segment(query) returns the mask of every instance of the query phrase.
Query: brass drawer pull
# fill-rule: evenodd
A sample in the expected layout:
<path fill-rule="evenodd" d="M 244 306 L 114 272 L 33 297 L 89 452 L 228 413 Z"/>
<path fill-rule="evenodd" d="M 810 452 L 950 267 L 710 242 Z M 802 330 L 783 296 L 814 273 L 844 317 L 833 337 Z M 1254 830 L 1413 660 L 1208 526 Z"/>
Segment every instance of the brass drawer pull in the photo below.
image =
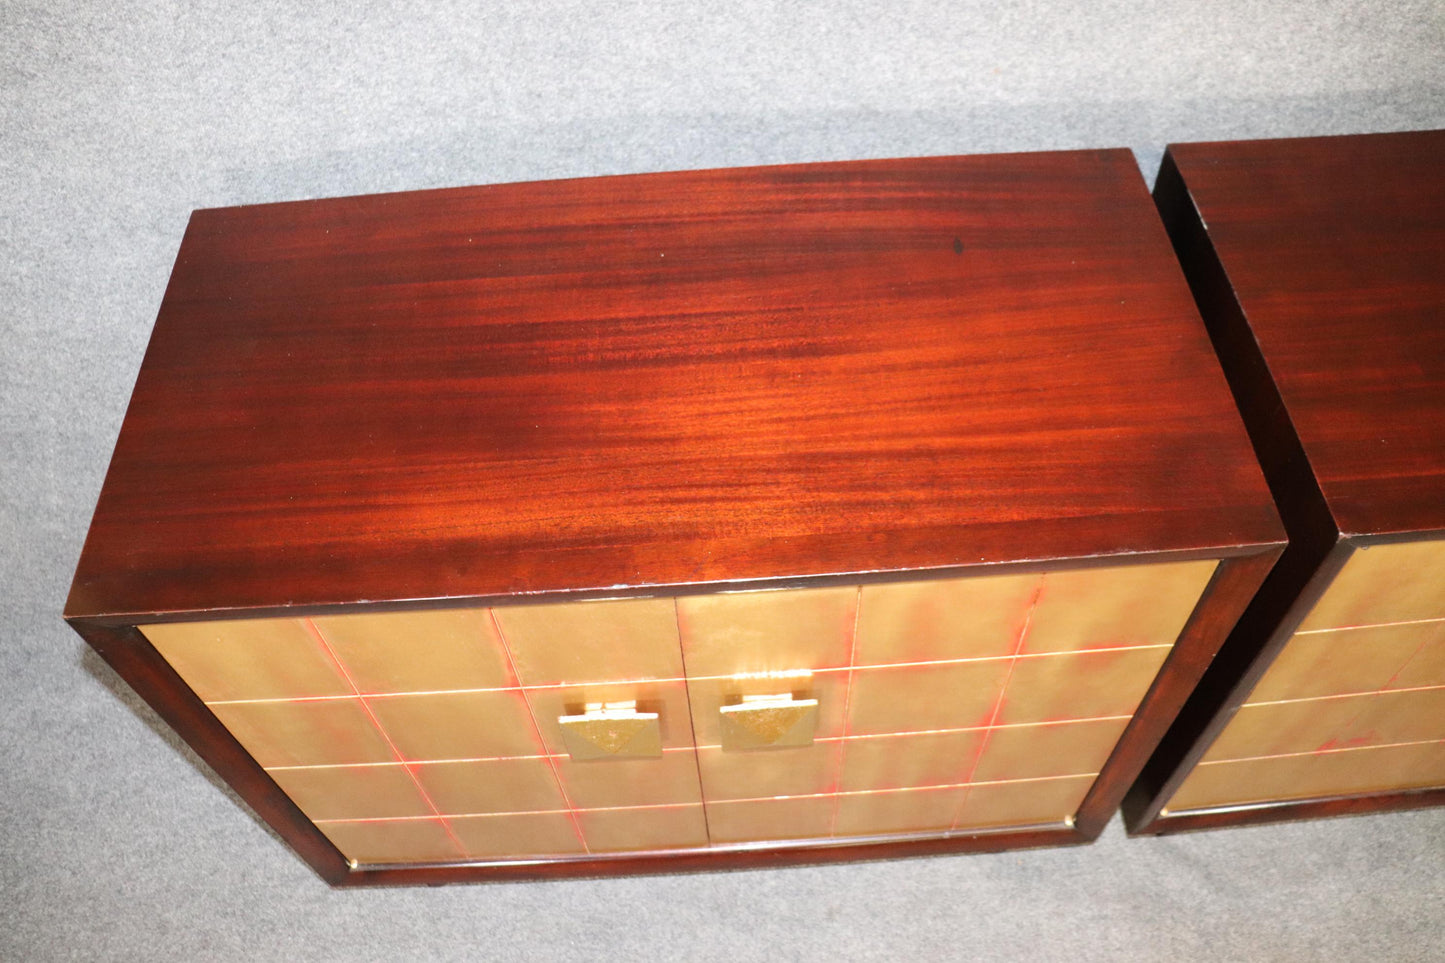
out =
<path fill-rule="evenodd" d="M 566 747 L 573 760 L 579 761 L 600 759 L 661 757 L 662 752 L 659 715 L 654 712 L 638 712 L 635 701 L 588 703 L 583 714 L 565 715 L 558 718 Z"/>
<path fill-rule="evenodd" d="M 807 746 L 813 743 L 818 711 L 818 702 L 815 698 L 797 699 L 790 693 L 759 695 L 743 695 L 740 702 L 721 706 L 722 748 L 727 751 Z"/>

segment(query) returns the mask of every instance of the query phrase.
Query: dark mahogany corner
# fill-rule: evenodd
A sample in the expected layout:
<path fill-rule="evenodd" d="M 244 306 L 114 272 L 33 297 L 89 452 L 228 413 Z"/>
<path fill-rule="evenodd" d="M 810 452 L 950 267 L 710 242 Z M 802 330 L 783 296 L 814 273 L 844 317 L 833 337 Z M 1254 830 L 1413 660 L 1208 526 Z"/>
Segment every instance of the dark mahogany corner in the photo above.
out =
<path fill-rule="evenodd" d="M 1285 618 L 1293 611 L 1296 624 L 1342 565 L 1348 554 L 1288 414 L 1238 300 L 1170 151 L 1166 151 L 1154 190 L 1155 201 L 1222 366 L 1290 539 L 1278 562 L 1237 615 L 1213 662 L 1206 669 L 1121 802 L 1126 828 L 1132 834 L 1157 833 L 1163 807 L 1224 727 L 1289 637 Z"/>

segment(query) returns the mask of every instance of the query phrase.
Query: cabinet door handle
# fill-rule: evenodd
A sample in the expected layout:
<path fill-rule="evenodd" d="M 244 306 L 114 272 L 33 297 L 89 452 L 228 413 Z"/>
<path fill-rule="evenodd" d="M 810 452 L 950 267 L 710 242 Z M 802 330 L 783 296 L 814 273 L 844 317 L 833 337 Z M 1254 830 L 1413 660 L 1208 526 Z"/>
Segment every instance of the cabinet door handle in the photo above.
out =
<path fill-rule="evenodd" d="M 730 751 L 807 746 L 813 743 L 819 704 L 815 698 L 798 699 L 786 692 L 780 694 L 744 695 L 738 703 L 724 705 L 720 708 L 723 751 Z"/>
<path fill-rule="evenodd" d="M 635 701 L 588 703 L 581 714 L 562 715 L 558 719 L 565 745 L 572 759 L 577 761 L 603 759 L 661 757 L 662 751 L 659 714 L 654 712 L 638 712 Z"/>

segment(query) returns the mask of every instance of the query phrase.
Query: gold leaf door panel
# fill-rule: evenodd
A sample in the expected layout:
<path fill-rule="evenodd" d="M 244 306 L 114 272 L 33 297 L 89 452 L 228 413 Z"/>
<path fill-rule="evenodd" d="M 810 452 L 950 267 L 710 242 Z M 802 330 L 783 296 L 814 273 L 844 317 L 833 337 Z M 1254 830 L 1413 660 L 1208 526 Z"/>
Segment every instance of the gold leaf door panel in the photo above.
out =
<path fill-rule="evenodd" d="M 1245 701 L 1166 807 L 1169 812 L 1445 786 L 1445 540 L 1375 545 L 1355 550 Z"/>
<path fill-rule="evenodd" d="M 947 833 L 997 827 L 1065 823 L 1075 813 L 1177 638 L 1216 567 L 1213 560 L 1036 574 L 993 576 L 807 591 L 748 592 L 678 599 L 678 614 L 711 838 L 716 843 Z M 816 735 L 810 746 L 732 752 L 718 743 L 719 706 L 779 689 L 818 702 Z"/>
<path fill-rule="evenodd" d="M 142 625 L 152 644 L 284 790 L 350 860 L 367 864 L 537 859 L 776 842 L 959 832 L 1068 822 L 1097 776 L 1209 581 L 1216 562 L 1209 560 L 875 585 L 320 617 Z"/>

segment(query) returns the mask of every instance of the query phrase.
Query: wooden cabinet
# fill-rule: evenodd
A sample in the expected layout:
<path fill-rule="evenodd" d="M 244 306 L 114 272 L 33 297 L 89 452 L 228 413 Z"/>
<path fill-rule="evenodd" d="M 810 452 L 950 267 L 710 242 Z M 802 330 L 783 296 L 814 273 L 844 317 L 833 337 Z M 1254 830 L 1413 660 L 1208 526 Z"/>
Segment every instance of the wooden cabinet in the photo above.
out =
<path fill-rule="evenodd" d="M 534 183 L 198 211 L 187 229 L 66 607 L 69 621 L 321 875 L 343 884 L 629 872 L 1082 842 L 1095 838 L 1282 547 L 1282 532 L 1246 434 L 1132 157 L 1124 150 L 791 166 Z"/>
<path fill-rule="evenodd" d="M 1131 796 L 1126 812 L 1133 830 L 1147 832 L 1436 804 L 1445 797 L 1445 272 L 1445 131 L 1255 142 L 1178 145 L 1170 149 L 1156 192 L 1278 499 L 1291 545 Z"/>

